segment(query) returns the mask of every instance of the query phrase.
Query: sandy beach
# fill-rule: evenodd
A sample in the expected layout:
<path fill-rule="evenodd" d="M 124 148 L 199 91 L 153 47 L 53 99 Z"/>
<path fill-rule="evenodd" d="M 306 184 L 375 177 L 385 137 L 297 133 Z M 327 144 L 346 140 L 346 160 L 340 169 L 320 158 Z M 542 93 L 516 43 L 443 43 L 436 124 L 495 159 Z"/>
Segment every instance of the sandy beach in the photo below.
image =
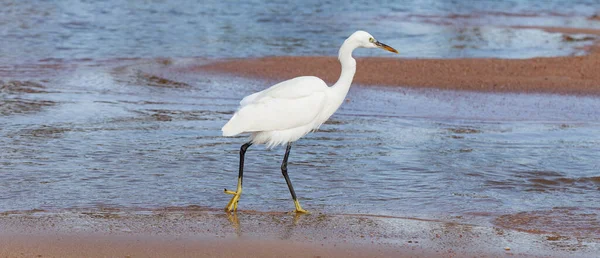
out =
<path fill-rule="evenodd" d="M 0 236 L 0 257 L 7 257 L 274 257 L 411 257 L 439 257 L 434 254 L 420 254 L 408 248 L 404 250 L 395 250 L 391 248 L 359 247 L 346 244 L 338 246 L 303 243 L 279 240 L 235 239 L 160 237 L 150 237 L 141 235 L 115 236 L 80 234 L 74 235 L 35 235 L 12 235 L 8 237 Z"/>
<path fill-rule="evenodd" d="M 407 233 L 402 230 L 383 228 L 386 223 L 393 222 L 394 218 L 385 218 L 355 215 L 296 215 L 285 213 L 270 213 L 250 211 L 229 214 L 219 211 L 197 207 L 173 207 L 156 210 L 125 210 L 113 209 L 91 210 L 74 210 L 57 213 L 41 211 L 13 212 L 0 215 L 0 257 L 441 257 L 464 252 L 466 247 L 449 247 L 445 250 L 433 250 L 418 244 L 423 238 L 436 237 L 430 233 L 420 236 L 407 236 L 410 240 L 394 243 L 391 237 Z M 414 228 L 421 225 L 434 225 L 424 221 L 399 219 Z M 438 233 L 437 241 L 445 241 L 455 238 L 455 234 Z M 465 238 L 474 236 L 465 232 Z M 496 253 L 505 252 L 499 248 Z"/>
<path fill-rule="evenodd" d="M 88 210 L 82 209 L 57 212 L 41 211 L 32 211 L 1 213 L 0 218 L 0 257 L 235 257 L 463 257 L 467 256 L 488 257 L 508 256 L 529 257 L 564 257 L 575 251 L 584 257 L 595 250 L 593 239 L 571 237 L 549 232 L 539 232 L 535 234 L 514 230 L 457 223 L 451 221 L 359 214 L 321 214 L 299 215 L 276 212 L 240 211 L 236 215 L 199 207 L 172 207 L 163 209 L 143 210 L 123 210 L 111 208 Z"/>

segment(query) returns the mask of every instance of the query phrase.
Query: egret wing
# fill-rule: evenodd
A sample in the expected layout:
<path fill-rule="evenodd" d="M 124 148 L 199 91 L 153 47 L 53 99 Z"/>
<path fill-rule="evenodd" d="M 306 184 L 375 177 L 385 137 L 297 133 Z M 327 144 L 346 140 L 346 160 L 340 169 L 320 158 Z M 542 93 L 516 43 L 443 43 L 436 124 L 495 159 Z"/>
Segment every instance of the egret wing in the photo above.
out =
<path fill-rule="evenodd" d="M 240 108 L 249 104 L 260 102 L 264 100 L 269 100 L 269 97 L 273 98 L 293 98 L 291 99 L 299 98 L 310 95 L 316 92 L 324 91 L 328 87 L 324 81 L 317 77 L 311 76 L 302 76 L 281 82 L 262 91 L 244 97 L 240 102 Z"/>
<path fill-rule="evenodd" d="M 282 98 L 266 97 L 262 98 L 260 102 L 246 105 L 239 110 L 230 121 L 235 124 L 244 132 L 283 130 L 304 126 L 312 123 L 322 111 L 325 104 L 326 96 L 325 92 L 316 92 L 310 95 L 298 98 Z"/>
<path fill-rule="evenodd" d="M 326 101 L 326 92 L 327 86 L 321 79 L 311 76 L 305 76 L 288 80 L 275 85 L 265 90 L 250 95 L 244 98 L 240 103 L 240 107 L 230 120 L 222 129 L 223 135 L 228 136 L 236 135 L 243 132 L 269 131 L 276 130 L 284 130 L 306 125 L 314 121 L 321 112 L 325 105 Z"/>

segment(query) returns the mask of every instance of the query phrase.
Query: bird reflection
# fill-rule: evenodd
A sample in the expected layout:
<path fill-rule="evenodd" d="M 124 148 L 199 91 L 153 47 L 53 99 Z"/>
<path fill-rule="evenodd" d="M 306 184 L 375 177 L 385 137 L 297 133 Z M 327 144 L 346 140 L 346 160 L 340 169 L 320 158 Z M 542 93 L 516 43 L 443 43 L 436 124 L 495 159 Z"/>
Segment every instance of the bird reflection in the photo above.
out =
<path fill-rule="evenodd" d="M 290 221 L 282 224 L 278 223 L 275 223 L 271 226 L 277 226 L 275 227 L 284 226 L 279 230 L 274 231 L 282 233 L 277 237 L 282 240 L 288 240 L 294 235 L 294 231 L 297 226 L 301 224 L 305 216 L 311 216 L 310 214 L 291 212 L 288 213 L 272 214 L 273 219 L 269 221 L 278 221 L 285 220 Z M 231 226 L 235 229 L 235 233 L 237 237 L 241 237 L 243 232 L 241 224 L 242 225 L 244 218 L 243 212 L 239 217 L 237 212 L 227 212 L 227 218 Z M 251 218 L 250 216 L 246 216 L 247 220 Z M 240 222 L 240 217 L 242 217 L 242 222 Z M 256 220 L 252 219 L 253 223 Z M 289 220 L 286 218 L 291 218 Z"/>

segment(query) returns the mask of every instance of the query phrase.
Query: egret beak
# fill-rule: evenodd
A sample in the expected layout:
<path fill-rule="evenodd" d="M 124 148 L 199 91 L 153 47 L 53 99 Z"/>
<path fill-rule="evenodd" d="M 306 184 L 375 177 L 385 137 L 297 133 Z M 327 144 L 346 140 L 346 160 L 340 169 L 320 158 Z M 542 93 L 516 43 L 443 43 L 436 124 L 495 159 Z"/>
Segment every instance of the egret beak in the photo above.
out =
<path fill-rule="evenodd" d="M 377 42 L 374 43 L 376 46 L 383 49 L 391 52 L 396 53 L 398 54 L 399 52 L 395 49 L 383 43 L 377 41 Z"/>

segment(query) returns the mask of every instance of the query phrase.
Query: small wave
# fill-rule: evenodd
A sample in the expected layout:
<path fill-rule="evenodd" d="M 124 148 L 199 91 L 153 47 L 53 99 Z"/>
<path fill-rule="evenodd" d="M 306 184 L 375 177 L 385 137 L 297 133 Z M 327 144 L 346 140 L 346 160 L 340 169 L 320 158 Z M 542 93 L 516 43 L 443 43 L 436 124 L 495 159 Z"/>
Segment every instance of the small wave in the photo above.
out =
<path fill-rule="evenodd" d="M 189 88 L 190 86 L 189 84 L 168 79 L 154 75 L 139 71 L 138 71 L 134 77 L 136 84 L 158 87 L 173 88 Z"/>
<path fill-rule="evenodd" d="M 159 71 L 164 70 L 166 66 L 171 66 L 174 62 L 170 59 L 157 59 L 152 61 L 149 63 L 139 64 L 131 66 L 130 65 L 117 67 L 112 70 L 112 73 L 116 81 L 123 83 L 136 85 L 169 88 L 189 88 L 192 86 L 187 83 L 178 81 L 160 76 L 147 71 L 155 68 L 159 68 Z M 143 71 L 139 69 L 144 69 Z"/>
<path fill-rule="evenodd" d="M 15 98 L 5 98 L 0 104 L 0 115 L 10 115 L 28 113 L 40 111 L 43 107 L 52 106 L 56 104 L 56 102 L 46 100 L 32 99 L 27 99 L 20 97 L 29 94 L 47 93 L 46 87 L 44 85 L 37 82 L 29 81 L 11 81 L 5 82 L 0 79 L 0 96 L 4 97 L 4 95 L 15 95 L 20 96 Z"/>
<path fill-rule="evenodd" d="M 477 129 L 469 128 L 464 128 L 458 127 L 456 128 L 447 128 L 448 131 L 452 133 L 459 134 L 474 134 L 481 133 L 482 131 Z"/>
<path fill-rule="evenodd" d="M 33 129 L 24 129 L 19 132 L 20 135 L 25 136 L 37 137 L 48 138 L 56 138 L 60 137 L 63 133 L 71 131 L 73 129 L 48 126 L 41 126 L 41 127 Z"/>
<path fill-rule="evenodd" d="M 600 217 L 598 210 L 592 211 L 571 207 L 556 207 L 550 210 L 542 210 L 514 213 L 516 214 L 507 214 L 500 216 L 492 222 L 501 227 L 531 233 L 535 233 L 546 234 L 551 233 L 570 236 L 585 237 L 596 237 L 600 236 Z"/>
<path fill-rule="evenodd" d="M 4 82 L 0 80 L 0 93 L 14 94 L 23 93 L 47 93 L 45 86 L 39 83 L 31 81 L 14 81 Z"/>
<path fill-rule="evenodd" d="M 572 189 L 579 189 L 594 190 L 600 188 L 600 176 L 584 177 L 568 177 L 562 173 L 554 171 L 539 171 L 515 172 L 514 177 L 508 180 L 487 180 L 486 185 L 499 189 L 510 189 L 519 188 L 525 191 L 534 192 L 563 191 L 568 191 Z"/>
<path fill-rule="evenodd" d="M 41 100 L 32 100 L 17 98 L 15 99 L 6 99 L 0 102 L 0 114 L 6 116 L 18 114 L 32 113 L 41 111 L 44 107 L 53 106 L 57 103 L 53 101 Z"/>

